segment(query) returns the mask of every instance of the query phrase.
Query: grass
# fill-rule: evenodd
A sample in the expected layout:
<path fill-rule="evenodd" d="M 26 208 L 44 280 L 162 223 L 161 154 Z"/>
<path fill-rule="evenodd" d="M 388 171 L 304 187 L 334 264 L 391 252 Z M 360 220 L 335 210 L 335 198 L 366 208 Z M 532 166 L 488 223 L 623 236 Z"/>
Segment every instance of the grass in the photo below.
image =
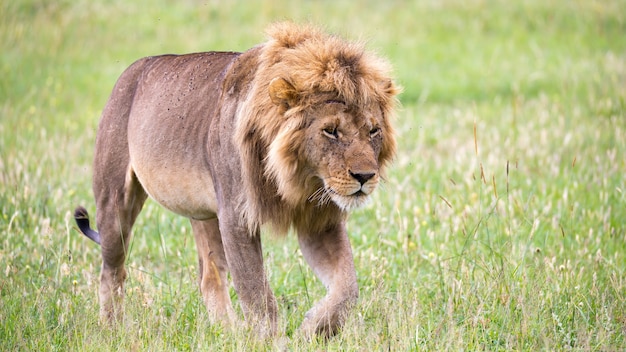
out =
<path fill-rule="evenodd" d="M 626 1 L 596 1 L 376 1 L 256 2 L 76 1 L 0 0 L 0 322 L 0 339 L 4 350 L 570 350 L 624 350 L 626 346 L 626 225 Z M 125 325 L 109 329 L 98 324 L 99 249 L 75 230 L 70 211 L 79 203 L 94 211 L 90 182 L 94 139 L 98 116 L 118 75 L 134 60 L 147 55 L 214 50 L 244 50 L 263 40 L 263 27 L 281 18 L 315 22 L 349 38 L 367 40 L 369 47 L 390 58 L 404 93 L 396 121 L 400 150 L 386 183 L 368 206 L 352 214 L 349 224 L 361 292 L 360 301 L 341 335 L 329 341 L 301 341 L 294 333 L 308 307 L 325 293 L 302 259 L 293 236 L 281 240 L 265 237 L 266 263 L 280 307 L 281 328 L 288 338 L 265 342 L 255 341 L 243 327 L 230 332 L 209 324 L 196 285 L 196 255 L 189 224 L 149 201 L 136 226 L 129 260 Z"/>

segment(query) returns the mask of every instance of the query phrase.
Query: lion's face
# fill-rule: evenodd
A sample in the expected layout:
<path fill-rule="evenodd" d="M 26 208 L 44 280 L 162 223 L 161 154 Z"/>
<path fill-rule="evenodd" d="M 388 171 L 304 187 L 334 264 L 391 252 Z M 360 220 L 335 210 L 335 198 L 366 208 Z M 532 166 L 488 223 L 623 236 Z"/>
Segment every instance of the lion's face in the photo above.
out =
<path fill-rule="evenodd" d="M 301 147 L 301 151 L 306 169 L 310 170 L 309 176 L 319 179 L 318 188 L 309 196 L 309 200 L 321 204 L 331 201 L 344 210 L 349 210 L 362 205 L 378 185 L 380 176 L 380 158 L 383 145 L 383 116 L 379 107 L 374 104 L 364 107 L 358 107 L 337 99 L 324 99 L 304 112 L 306 124 Z"/>
<path fill-rule="evenodd" d="M 361 105 L 348 102 L 330 93 L 322 93 L 310 98 L 305 108 L 295 104 L 289 92 L 293 88 L 283 80 L 272 82 L 270 88 L 273 101 L 279 105 L 283 104 L 284 112 L 287 121 L 277 133 L 270 145 L 267 158 L 268 173 L 274 176 L 281 196 L 293 204 L 298 204 L 304 201 L 319 205 L 323 205 L 332 202 L 345 211 L 351 210 L 364 204 L 379 183 L 381 170 L 393 155 L 395 144 L 392 129 L 381 108 L 375 101 Z M 290 106 L 299 106 L 291 111 Z"/>

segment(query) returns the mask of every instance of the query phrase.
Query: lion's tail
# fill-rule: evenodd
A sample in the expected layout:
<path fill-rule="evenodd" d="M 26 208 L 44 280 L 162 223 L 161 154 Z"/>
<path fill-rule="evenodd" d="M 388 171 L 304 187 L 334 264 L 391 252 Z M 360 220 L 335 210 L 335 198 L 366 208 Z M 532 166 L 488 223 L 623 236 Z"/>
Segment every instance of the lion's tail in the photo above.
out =
<path fill-rule="evenodd" d="M 89 216 L 87 211 L 83 206 L 79 206 L 75 209 L 74 216 L 76 223 L 80 230 L 84 235 L 98 244 L 101 243 L 100 239 L 100 235 L 97 231 L 93 230 L 90 226 Z"/>

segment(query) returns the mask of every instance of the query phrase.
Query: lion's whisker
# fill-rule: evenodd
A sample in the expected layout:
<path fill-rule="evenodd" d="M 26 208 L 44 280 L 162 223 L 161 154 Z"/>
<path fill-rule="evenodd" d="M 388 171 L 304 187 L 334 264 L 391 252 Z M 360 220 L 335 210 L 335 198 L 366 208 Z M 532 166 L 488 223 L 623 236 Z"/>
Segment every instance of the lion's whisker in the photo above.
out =
<path fill-rule="evenodd" d="M 309 202 L 313 202 L 317 201 L 317 206 L 322 206 L 326 205 L 332 201 L 330 191 L 324 187 L 320 187 L 308 197 Z"/>
<path fill-rule="evenodd" d="M 309 202 L 316 200 L 317 198 L 318 200 L 321 195 L 323 191 L 323 187 L 320 187 L 310 195 L 307 199 Z"/>

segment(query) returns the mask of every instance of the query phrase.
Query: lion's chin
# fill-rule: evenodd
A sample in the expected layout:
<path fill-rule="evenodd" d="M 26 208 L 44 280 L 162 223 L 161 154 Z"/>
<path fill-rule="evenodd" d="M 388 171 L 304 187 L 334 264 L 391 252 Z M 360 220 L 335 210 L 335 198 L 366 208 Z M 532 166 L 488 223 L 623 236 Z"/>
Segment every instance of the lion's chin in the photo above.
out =
<path fill-rule="evenodd" d="M 358 208 L 364 205 L 369 201 L 370 197 L 366 194 L 360 191 L 359 191 L 351 195 L 344 196 L 334 193 L 331 196 L 332 201 L 341 209 L 344 211 L 350 211 L 354 209 Z"/>

